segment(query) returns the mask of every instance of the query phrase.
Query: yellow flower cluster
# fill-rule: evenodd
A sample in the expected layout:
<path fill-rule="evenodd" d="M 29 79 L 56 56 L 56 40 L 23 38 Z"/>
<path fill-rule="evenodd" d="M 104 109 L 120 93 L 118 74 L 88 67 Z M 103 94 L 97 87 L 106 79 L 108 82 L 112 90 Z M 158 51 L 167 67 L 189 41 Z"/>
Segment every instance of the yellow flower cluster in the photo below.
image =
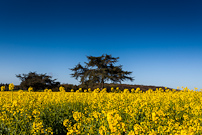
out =
<path fill-rule="evenodd" d="M 13 91 L 12 90 L 14 89 L 14 85 L 15 84 L 11 83 L 9 85 L 9 90 Z"/>
<path fill-rule="evenodd" d="M 30 92 L 34 91 L 33 90 L 33 87 L 29 87 L 28 90 Z"/>
<path fill-rule="evenodd" d="M 5 86 L 1 86 L 1 91 L 4 91 L 5 90 Z"/>
<path fill-rule="evenodd" d="M 121 93 L 115 93 L 116 91 L 120 91 L 120 88 L 115 88 L 113 93 L 107 93 L 107 89 L 97 89 L 93 92 L 89 89 L 82 92 L 81 88 L 75 92 L 64 92 L 64 88 L 60 87 L 60 92 L 52 92 L 49 89 L 43 90 L 47 92 L 25 92 L 21 90 L 18 92 L 0 92 L 0 127 L 2 134 L 39 134 L 43 135 L 58 134 L 76 135 L 77 134 L 120 135 L 168 135 L 197 135 L 202 134 L 202 92 L 191 90 L 185 88 L 181 91 L 170 90 L 166 88 L 165 93 L 164 90 L 159 88 L 154 91 L 151 89 L 143 93 L 139 88 L 130 90 L 126 89 Z"/>
<path fill-rule="evenodd" d="M 59 89 L 60 92 L 65 92 L 65 88 L 62 86 L 60 86 Z"/>
<path fill-rule="evenodd" d="M 122 121 L 122 117 L 119 115 L 117 110 L 113 110 L 107 113 L 107 119 L 109 126 L 109 128 L 111 132 L 111 134 L 118 135 L 124 134 L 122 133 L 126 131 L 125 128 L 125 123 L 121 122 Z"/>

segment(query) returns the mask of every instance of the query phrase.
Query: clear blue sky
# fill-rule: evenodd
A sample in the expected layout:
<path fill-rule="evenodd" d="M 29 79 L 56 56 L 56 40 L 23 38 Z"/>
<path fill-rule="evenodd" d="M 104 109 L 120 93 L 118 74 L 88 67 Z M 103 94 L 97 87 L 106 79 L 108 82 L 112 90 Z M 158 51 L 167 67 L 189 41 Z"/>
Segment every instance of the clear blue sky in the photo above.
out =
<path fill-rule="evenodd" d="M 78 63 L 84 64 L 87 60 L 86 55 L 99 56 L 103 54 L 110 54 L 115 57 L 120 57 L 118 65 L 123 65 L 123 70 L 132 71 L 135 81 L 131 82 L 127 81 L 122 83 L 133 84 L 164 86 L 175 88 L 178 86 L 187 86 L 191 89 L 195 87 L 202 88 L 202 0 L 196 0 L 124 0 L 29 0 L 0 0 L 0 83 L 9 83 L 20 84 L 20 80 L 14 75 L 36 71 L 38 73 L 46 73 L 52 76 L 62 83 L 78 84 L 78 81 L 71 77 L 69 68 L 73 68 Z"/>

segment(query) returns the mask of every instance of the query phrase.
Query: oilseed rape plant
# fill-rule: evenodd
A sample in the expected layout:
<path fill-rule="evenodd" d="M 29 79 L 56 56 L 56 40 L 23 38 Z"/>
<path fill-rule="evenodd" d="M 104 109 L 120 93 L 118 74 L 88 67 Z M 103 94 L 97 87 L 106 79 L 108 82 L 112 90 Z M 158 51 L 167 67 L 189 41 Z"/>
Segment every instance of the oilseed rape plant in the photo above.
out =
<path fill-rule="evenodd" d="M 86 89 L 71 90 L 71 92 L 65 92 L 65 89 L 62 85 L 59 89 L 59 92 L 54 92 L 50 89 L 45 89 L 44 92 L 33 92 L 30 87 L 27 91 L 18 90 L 20 91 L 13 91 L 14 86 L 12 83 L 11 88 L 12 92 L 8 91 L 3 91 L 1 86 L 0 99 L 0 134 L 11 135 L 89 135 L 202 135 L 202 92 L 198 91 L 190 90 L 186 87 L 179 91 L 167 89 L 165 91 L 161 88 L 154 90 L 150 89 L 143 93 L 140 88 L 134 89 L 127 89 L 121 90 L 118 88 L 112 88 L 113 92 L 107 93 L 107 89 L 100 89 L 98 88 L 94 90 Z"/>
<path fill-rule="evenodd" d="M 5 86 L 1 86 L 1 91 L 4 91 L 5 90 Z"/>
<path fill-rule="evenodd" d="M 29 92 L 33 91 L 33 87 L 29 87 L 28 90 Z"/>
<path fill-rule="evenodd" d="M 9 85 L 9 89 L 11 92 L 14 88 L 14 85 L 15 84 L 11 83 Z"/>

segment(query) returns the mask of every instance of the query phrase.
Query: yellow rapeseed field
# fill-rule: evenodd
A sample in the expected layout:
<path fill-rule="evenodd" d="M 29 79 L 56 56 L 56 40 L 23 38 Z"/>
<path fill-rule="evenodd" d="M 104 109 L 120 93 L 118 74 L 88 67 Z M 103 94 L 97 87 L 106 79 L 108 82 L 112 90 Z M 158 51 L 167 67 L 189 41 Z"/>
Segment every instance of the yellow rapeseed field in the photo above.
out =
<path fill-rule="evenodd" d="M 167 89 L 164 93 L 162 89 L 150 90 L 143 92 L 139 89 L 130 89 L 132 90 L 125 89 L 123 92 L 117 93 L 120 88 L 114 89 L 112 87 L 113 93 L 107 93 L 105 89 L 85 90 L 81 93 L 82 89 L 76 90 L 70 90 L 73 92 L 65 92 L 65 88 L 61 87 L 59 88 L 60 92 L 52 92 L 51 89 L 47 89 L 42 92 L 33 92 L 31 86 L 27 92 L 20 90 L 16 92 L 13 91 L 13 85 L 10 85 L 10 91 L 4 91 L 4 87 L 1 88 L 0 97 L 0 134 L 11 135 L 30 135 L 34 134 L 38 135 L 49 134 L 56 134 L 60 135 L 64 134 L 71 135 L 139 135 L 202 135 L 202 92 L 190 90 L 186 88 L 179 92 Z"/>

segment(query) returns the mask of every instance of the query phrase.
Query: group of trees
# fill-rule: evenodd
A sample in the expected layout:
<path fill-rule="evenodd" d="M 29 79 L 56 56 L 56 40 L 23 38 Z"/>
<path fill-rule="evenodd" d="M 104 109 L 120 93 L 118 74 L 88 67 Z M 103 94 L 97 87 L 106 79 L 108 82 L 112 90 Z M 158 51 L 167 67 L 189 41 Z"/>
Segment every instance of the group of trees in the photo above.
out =
<path fill-rule="evenodd" d="M 104 86 L 105 82 L 110 81 L 116 84 L 116 83 L 120 83 L 125 80 L 129 80 L 131 81 L 135 80 L 133 78 L 129 76 L 132 72 L 122 70 L 122 65 L 116 66 L 115 65 L 116 62 L 118 62 L 119 57 L 113 57 L 110 55 L 104 55 L 97 57 L 91 56 L 87 56 L 88 62 L 85 62 L 85 66 L 82 66 L 79 62 L 74 68 L 70 69 L 73 73 L 70 75 L 74 78 L 75 78 L 80 81 L 82 87 L 83 87 L 87 88 L 92 87 L 98 84 L 101 89 L 105 87 Z M 56 82 L 56 79 L 52 79 L 52 76 L 50 76 L 46 74 L 38 74 L 35 72 L 31 72 L 27 74 L 20 74 L 15 76 L 21 80 L 20 88 L 24 89 L 28 89 L 29 86 L 33 87 L 35 91 L 47 88 L 50 89 L 56 89 L 60 86 L 60 82 Z"/>

